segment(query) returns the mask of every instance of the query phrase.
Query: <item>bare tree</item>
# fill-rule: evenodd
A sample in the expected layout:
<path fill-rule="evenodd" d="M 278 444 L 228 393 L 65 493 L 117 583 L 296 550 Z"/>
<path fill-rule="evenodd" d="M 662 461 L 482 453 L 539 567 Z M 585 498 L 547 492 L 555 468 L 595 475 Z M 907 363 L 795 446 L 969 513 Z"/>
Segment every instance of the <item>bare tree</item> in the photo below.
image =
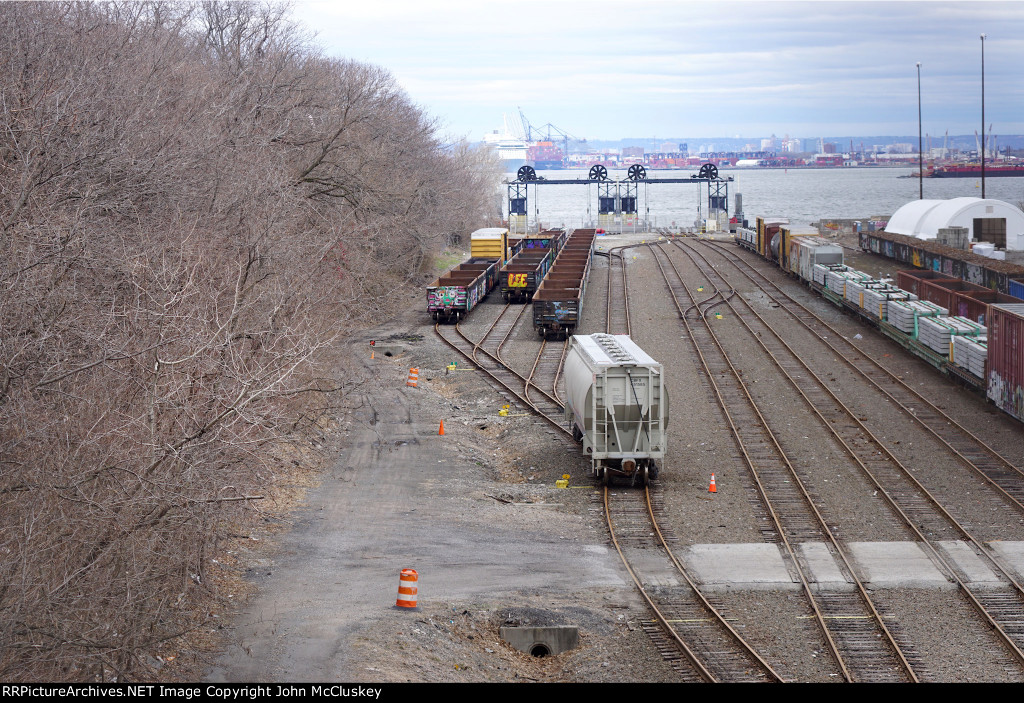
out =
<path fill-rule="evenodd" d="M 332 352 L 340 335 L 395 309 L 403 291 L 452 234 L 478 223 L 495 184 L 495 171 L 465 145 L 440 145 L 433 124 L 379 67 L 322 57 L 290 22 L 283 6 L 246 3 L 163 4 L 7 3 L 0 5 L 0 556 L 0 676 L 6 680 L 83 680 L 146 677 L 146 655 L 201 622 L 212 592 L 207 567 L 231 520 L 243 520 L 282 476 L 284 447 L 305 446 L 320 429 L 310 420 L 338 405 L 345 389 Z"/>

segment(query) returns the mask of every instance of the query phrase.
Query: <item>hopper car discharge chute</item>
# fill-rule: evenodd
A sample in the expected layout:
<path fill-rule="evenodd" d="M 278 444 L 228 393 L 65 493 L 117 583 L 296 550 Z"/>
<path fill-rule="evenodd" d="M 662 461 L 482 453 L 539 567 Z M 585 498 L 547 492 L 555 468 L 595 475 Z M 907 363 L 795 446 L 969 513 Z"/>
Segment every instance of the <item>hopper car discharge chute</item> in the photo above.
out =
<path fill-rule="evenodd" d="M 645 485 L 659 474 L 659 464 L 664 458 L 667 441 L 668 397 L 662 366 L 648 355 L 626 335 L 593 334 L 572 336 L 564 368 L 566 395 L 565 416 L 575 438 L 581 442 L 583 454 L 591 459 L 590 475 L 606 485 L 616 476 L 625 478 L 630 484 Z"/>

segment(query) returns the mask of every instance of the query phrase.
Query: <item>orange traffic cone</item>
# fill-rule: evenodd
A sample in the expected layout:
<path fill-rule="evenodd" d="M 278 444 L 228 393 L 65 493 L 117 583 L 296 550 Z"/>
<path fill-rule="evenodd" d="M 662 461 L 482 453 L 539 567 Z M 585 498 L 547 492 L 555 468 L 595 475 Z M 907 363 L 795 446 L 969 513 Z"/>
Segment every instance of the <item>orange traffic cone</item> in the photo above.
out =
<path fill-rule="evenodd" d="M 716 493 L 717 491 L 715 477 L 714 473 L 712 473 L 709 488 L 709 493 Z"/>
<path fill-rule="evenodd" d="M 439 432 L 438 434 L 442 437 L 445 433 L 444 429 L 443 420 L 440 423 Z"/>

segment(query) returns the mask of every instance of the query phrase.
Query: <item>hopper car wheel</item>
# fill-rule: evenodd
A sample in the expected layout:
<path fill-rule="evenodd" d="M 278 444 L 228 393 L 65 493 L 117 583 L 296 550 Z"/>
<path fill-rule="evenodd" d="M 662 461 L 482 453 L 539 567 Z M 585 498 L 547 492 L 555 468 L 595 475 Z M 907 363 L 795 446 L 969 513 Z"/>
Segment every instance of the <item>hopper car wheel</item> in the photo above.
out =
<path fill-rule="evenodd" d="M 644 466 L 642 470 L 641 478 L 642 480 L 642 484 L 645 488 L 650 485 L 650 477 L 648 467 Z"/>
<path fill-rule="evenodd" d="M 592 180 L 603 181 L 608 179 L 608 172 L 605 166 L 599 164 L 592 167 L 589 172 L 589 179 Z"/>
<path fill-rule="evenodd" d="M 602 467 L 600 470 L 600 484 L 603 486 L 610 487 L 612 484 L 612 477 L 610 472 L 607 467 Z"/>
<path fill-rule="evenodd" d="M 572 430 L 572 434 L 574 441 L 582 441 L 583 433 L 573 424 Z"/>
<path fill-rule="evenodd" d="M 659 468 L 656 463 L 652 460 L 650 463 L 650 479 L 657 479 L 659 475 Z"/>

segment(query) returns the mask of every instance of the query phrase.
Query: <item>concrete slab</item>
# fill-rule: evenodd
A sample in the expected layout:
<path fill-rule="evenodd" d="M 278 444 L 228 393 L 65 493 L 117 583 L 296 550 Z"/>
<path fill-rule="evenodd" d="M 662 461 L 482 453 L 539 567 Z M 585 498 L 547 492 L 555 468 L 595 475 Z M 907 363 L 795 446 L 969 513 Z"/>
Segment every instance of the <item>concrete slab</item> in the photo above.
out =
<path fill-rule="evenodd" d="M 1024 542 L 1012 541 L 994 541 L 987 544 L 995 553 L 1000 562 L 1008 568 L 1012 569 L 1018 579 L 1024 578 Z"/>
<path fill-rule="evenodd" d="M 854 586 L 843 573 L 828 547 L 824 543 L 817 542 L 813 543 L 802 543 L 797 546 L 798 554 L 809 571 L 808 577 L 811 582 L 818 585 L 824 590 L 852 590 Z"/>
<path fill-rule="evenodd" d="M 777 546 L 769 544 L 703 544 L 690 546 L 683 555 L 683 561 L 699 583 L 712 590 L 719 588 L 727 590 L 750 589 L 748 590 L 791 588 L 796 589 L 800 586 L 794 582 Z"/>
<path fill-rule="evenodd" d="M 910 542 L 887 542 L 885 543 L 851 543 L 849 546 L 851 558 L 860 578 L 873 588 L 947 588 L 952 589 L 956 586 L 942 574 L 918 543 Z"/>
<path fill-rule="evenodd" d="M 623 551 L 627 559 L 643 580 L 646 585 L 672 587 L 681 585 L 683 581 L 678 571 L 662 550 L 642 549 L 624 547 Z"/>
<path fill-rule="evenodd" d="M 983 587 L 987 585 L 1000 586 L 1006 584 L 975 551 L 972 545 L 962 541 L 940 541 L 939 546 L 943 556 L 951 561 L 959 572 L 960 577 L 973 586 Z"/>

